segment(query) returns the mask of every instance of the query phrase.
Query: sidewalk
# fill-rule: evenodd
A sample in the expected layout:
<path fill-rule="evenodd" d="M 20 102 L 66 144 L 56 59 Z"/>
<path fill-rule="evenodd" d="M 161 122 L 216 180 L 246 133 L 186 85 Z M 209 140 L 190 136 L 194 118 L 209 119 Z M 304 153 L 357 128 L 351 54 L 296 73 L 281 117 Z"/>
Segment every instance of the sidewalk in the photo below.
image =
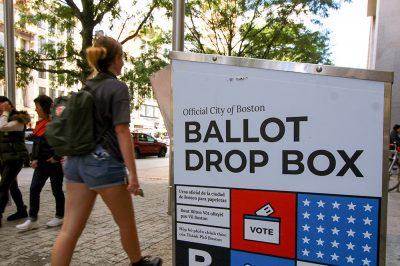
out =
<path fill-rule="evenodd" d="M 34 266 L 49 265 L 51 248 L 60 228 L 46 228 L 45 223 L 54 216 L 55 208 L 54 199 L 48 182 L 41 193 L 41 208 L 39 214 L 39 221 L 41 225 L 39 229 L 23 233 L 18 232 L 14 226 L 22 221 L 8 222 L 3 219 L 3 226 L 0 230 L 0 265 L 30 265 Z M 140 241 L 144 255 L 150 254 L 161 256 L 164 260 L 166 265 L 172 265 L 171 258 L 171 227 L 170 218 L 167 214 L 167 191 L 168 181 L 165 176 L 156 178 L 149 177 L 149 173 L 140 174 L 139 169 L 139 176 L 146 176 L 140 180 L 145 193 L 145 198 L 134 197 Z M 86 227 L 79 241 L 71 265 L 128 265 L 129 261 L 123 250 L 119 240 L 119 233 L 110 213 L 100 198 L 98 198 Z M 29 187 L 33 171 L 25 167 L 19 176 L 19 183 L 26 204 L 29 204 Z M 6 207 L 5 217 L 15 211 L 15 205 Z"/>
<path fill-rule="evenodd" d="M 135 203 L 140 240 L 144 254 L 157 255 L 163 257 L 166 265 L 172 265 L 171 257 L 172 250 L 170 217 L 166 214 L 167 204 L 167 188 L 168 184 L 167 173 L 167 167 L 163 167 L 152 170 L 138 171 L 145 194 L 145 198 L 135 198 Z M 19 233 L 15 228 L 16 222 L 3 221 L 3 226 L 0 230 L 0 265 L 49 265 L 51 249 L 59 229 L 48 229 L 45 225 L 46 221 L 54 216 L 54 201 L 49 184 L 46 185 L 42 193 L 41 207 L 39 221 L 42 225 L 39 229 L 25 233 Z M 117 228 L 108 210 L 100 199 L 98 199 L 87 225 L 79 241 L 73 258 L 72 265 L 128 265 L 128 260 L 122 249 Z M 388 232 L 387 245 L 387 265 L 394 266 L 400 265 L 400 193 L 389 193 L 389 202 Z M 30 181 L 32 174 L 32 169 L 23 169 L 19 179 L 20 186 L 27 204 Z M 13 211 L 15 207 L 11 206 L 6 209 L 5 217 Z"/>
<path fill-rule="evenodd" d="M 396 266 L 400 265 L 400 193 L 395 192 L 391 192 L 389 195 L 388 210 L 387 233 L 387 245 L 386 250 L 387 266 Z"/>

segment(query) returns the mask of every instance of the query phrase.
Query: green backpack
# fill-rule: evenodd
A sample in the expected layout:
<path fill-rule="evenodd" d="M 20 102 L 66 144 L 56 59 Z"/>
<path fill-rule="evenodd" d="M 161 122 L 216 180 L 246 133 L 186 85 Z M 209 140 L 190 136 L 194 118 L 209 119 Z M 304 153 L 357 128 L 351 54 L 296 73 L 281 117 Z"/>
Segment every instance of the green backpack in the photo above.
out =
<path fill-rule="evenodd" d="M 88 90 L 88 86 L 78 92 L 71 93 L 69 96 L 58 97 L 54 102 L 54 107 L 52 111 L 52 121 L 47 124 L 46 132 L 45 134 L 48 142 L 54 149 L 57 155 L 62 156 L 75 156 L 88 154 L 94 150 L 96 145 L 94 126 L 94 97 Z"/>

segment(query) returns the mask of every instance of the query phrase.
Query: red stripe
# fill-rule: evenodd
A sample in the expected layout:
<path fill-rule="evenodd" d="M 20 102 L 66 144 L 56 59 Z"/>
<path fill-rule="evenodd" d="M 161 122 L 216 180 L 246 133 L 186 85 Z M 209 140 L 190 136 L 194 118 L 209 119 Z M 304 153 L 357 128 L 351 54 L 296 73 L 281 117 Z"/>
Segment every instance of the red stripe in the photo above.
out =
<path fill-rule="evenodd" d="M 33 135 L 34 135 L 39 137 L 44 135 L 46 131 L 46 127 L 47 123 L 51 120 L 47 119 L 42 119 L 36 123 L 36 126 L 34 130 L 33 131 Z"/>

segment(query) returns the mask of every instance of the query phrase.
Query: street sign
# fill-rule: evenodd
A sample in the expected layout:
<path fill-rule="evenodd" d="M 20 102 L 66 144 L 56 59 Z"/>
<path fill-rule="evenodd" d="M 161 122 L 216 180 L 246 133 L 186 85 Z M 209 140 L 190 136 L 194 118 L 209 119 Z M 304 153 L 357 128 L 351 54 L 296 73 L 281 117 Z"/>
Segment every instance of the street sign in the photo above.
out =
<path fill-rule="evenodd" d="M 352 265 L 384 265 L 385 249 L 387 191 L 386 152 L 388 145 L 390 98 L 392 73 L 250 59 L 172 52 L 173 123 L 174 141 L 174 243 L 176 265 Z"/>

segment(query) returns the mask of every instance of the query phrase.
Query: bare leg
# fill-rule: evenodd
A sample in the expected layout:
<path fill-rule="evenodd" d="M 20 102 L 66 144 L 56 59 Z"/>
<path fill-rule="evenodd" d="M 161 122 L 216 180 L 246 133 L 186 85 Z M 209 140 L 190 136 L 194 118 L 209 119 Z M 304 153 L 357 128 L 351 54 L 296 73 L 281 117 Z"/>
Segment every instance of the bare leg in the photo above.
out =
<path fill-rule="evenodd" d="M 96 199 L 97 193 L 91 190 L 83 183 L 67 183 L 66 188 L 67 192 L 66 199 L 64 222 L 60 232 L 53 247 L 51 261 L 51 266 L 68 266 L 72 258 L 73 252 L 77 242 L 86 224 L 88 217 L 89 217 Z"/>
<path fill-rule="evenodd" d="M 122 185 L 114 187 L 96 190 L 101 196 L 105 203 L 107 205 L 111 212 L 115 221 L 119 227 L 122 245 L 129 258 L 131 262 L 137 262 L 142 258 L 140 248 L 135 219 L 132 201 L 132 197 L 130 193 L 126 190 L 127 185 Z"/>

